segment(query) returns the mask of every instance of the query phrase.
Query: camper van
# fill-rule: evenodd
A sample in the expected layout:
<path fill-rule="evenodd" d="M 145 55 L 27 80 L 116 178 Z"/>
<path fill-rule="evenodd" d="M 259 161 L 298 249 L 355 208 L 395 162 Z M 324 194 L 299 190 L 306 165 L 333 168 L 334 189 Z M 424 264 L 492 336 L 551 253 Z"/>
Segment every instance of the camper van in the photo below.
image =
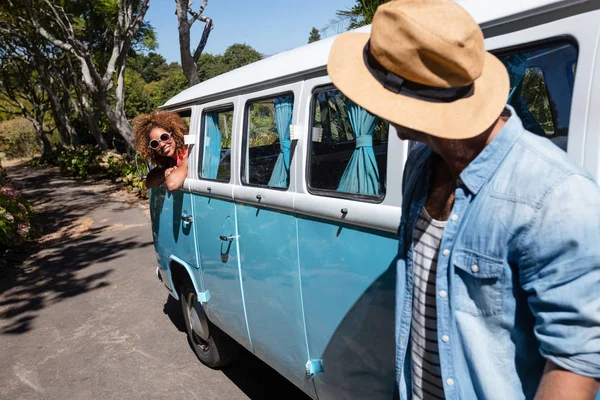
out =
<path fill-rule="evenodd" d="M 267 58 L 189 88 L 168 101 L 162 108 L 178 113 L 189 122 L 189 171 L 183 190 L 168 192 L 164 186 L 150 191 L 150 203 L 154 241 L 158 262 L 157 274 L 172 296 L 181 303 L 191 345 L 201 362 L 216 369 L 230 363 L 241 345 L 314 399 L 386 399 L 392 396 L 394 381 L 394 347 L 395 271 L 402 197 L 402 174 L 412 144 L 399 139 L 393 127 L 350 101 L 333 86 L 325 68 L 334 37 Z M 530 131 L 550 140 L 598 180 L 600 176 L 600 112 L 600 90 L 594 90 L 600 78 L 600 1 L 530 0 L 495 2 L 465 0 L 459 2 L 482 26 L 488 48 L 508 67 L 511 85 L 507 99 Z"/>

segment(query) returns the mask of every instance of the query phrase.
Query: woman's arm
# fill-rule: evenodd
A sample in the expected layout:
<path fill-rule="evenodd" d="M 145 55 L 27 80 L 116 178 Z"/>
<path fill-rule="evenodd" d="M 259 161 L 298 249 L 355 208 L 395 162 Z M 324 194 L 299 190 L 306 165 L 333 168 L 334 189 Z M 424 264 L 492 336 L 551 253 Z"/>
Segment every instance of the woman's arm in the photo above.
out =
<path fill-rule="evenodd" d="M 171 191 L 177 190 L 182 188 L 185 180 L 187 176 L 188 168 L 188 156 L 186 155 L 179 167 L 170 168 L 165 171 L 165 180 L 168 190 Z"/>

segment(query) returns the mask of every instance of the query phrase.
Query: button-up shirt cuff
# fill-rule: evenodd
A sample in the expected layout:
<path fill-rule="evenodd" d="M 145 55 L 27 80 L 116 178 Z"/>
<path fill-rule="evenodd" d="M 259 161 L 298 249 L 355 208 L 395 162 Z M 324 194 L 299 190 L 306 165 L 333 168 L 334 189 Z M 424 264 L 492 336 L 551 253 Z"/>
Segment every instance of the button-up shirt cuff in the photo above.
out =
<path fill-rule="evenodd" d="M 571 356 L 557 356 L 550 354 L 546 354 L 542 351 L 543 356 L 565 370 L 581 375 L 597 379 L 600 378 L 600 354 L 587 354 Z"/>

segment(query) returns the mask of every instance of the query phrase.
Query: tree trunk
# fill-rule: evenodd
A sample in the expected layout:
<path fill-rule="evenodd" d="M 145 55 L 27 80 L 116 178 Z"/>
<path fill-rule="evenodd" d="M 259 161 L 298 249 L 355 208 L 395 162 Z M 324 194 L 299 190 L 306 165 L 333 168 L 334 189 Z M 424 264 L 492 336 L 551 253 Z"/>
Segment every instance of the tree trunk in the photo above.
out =
<path fill-rule="evenodd" d="M 47 160 L 52 152 L 51 144 L 49 140 L 44 131 L 43 126 L 44 113 L 40 110 L 36 110 L 35 114 L 36 114 L 35 118 L 27 118 L 33 123 L 37 140 L 40 147 L 41 156 L 42 160 Z"/>
<path fill-rule="evenodd" d="M 92 111 L 85 109 L 84 108 L 83 113 L 85 118 L 89 129 L 95 139 L 97 144 L 103 151 L 108 149 L 107 143 L 100 129 L 98 121 L 99 121 L 99 117 L 98 112 L 94 110 Z"/>
<path fill-rule="evenodd" d="M 191 53 L 190 31 L 191 25 L 188 19 L 189 0 L 176 0 L 176 13 L 178 20 L 178 27 L 180 48 L 181 62 L 183 72 L 188 82 L 189 87 L 193 86 L 199 83 L 198 73 L 196 64 Z"/>

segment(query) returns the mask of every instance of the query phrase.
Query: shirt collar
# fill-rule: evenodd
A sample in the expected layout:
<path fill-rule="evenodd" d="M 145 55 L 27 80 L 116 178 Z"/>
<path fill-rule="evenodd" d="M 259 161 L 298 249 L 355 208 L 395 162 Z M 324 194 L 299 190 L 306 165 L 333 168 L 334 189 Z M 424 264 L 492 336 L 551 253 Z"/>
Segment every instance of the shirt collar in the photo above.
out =
<path fill-rule="evenodd" d="M 508 105 L 506 107 L 510 110 L 511 116 L 497 135 L 467 167 L 460 173 L 460 178 L 469 191 L 476 194 L 496 171 L 499 165 L 508 153 L 516 140 L 523 131 L 523 126 L 521 121 L 512 107 Z"/>

